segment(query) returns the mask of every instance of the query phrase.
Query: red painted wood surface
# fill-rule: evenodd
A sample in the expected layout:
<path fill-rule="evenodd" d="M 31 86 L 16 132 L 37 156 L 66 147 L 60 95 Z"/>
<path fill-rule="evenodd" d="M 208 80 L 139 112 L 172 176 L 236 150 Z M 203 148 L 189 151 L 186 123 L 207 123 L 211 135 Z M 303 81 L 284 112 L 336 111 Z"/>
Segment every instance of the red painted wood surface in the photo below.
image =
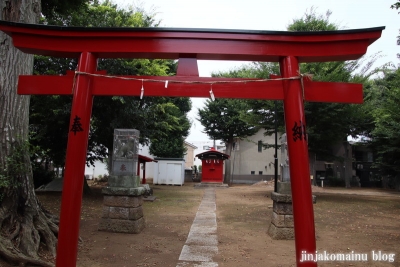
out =
<path fill-rule="evenodd" d="M 85 166 L 86 160 L 88 140 L 93 99 L 91 81 L 92 77 L 88 76 L 81 76 L 77 78 L 76 87 L 73 94 L 73 98 L 67 148 L 67 153 L 63 186 L 58 239 L 56 266 L 76 266 L 80 218 L 83 188 Z M 79 60 L 78 70 L 93 73 L 96 69 L 96 59 L 91 53 L 84 52 Z"/>
<path fill-rule="evenodd" d="M 300 262 L 302 250 L 308 253 L 315 253 L 316 249 L 314 220 L 309 164 L 308 148 L 307 139 L 303 95 L 301 84 L 300 80 L 287 80 L 283 82 L 284 86 L 284 107 L 288 149 L 290 168 L 290 175 L 293 211 L 294 225 L 297 266 L 317 266 L 317 262 Z M 299 69 L 298 62 L 296 57 L 283 57 L 280 63 L 281 72 L 283 77 L 290 77 L 298 73 Z"/>
<path fill-rule="evenodd" d="M 211 159 L 203 159 L 202 162 L 202 177 L 201 182 L 204 183 L 223 183 L 223 168 L 224 164 L 222 159 L 213 159 L 209 158 Z"/>
<path fill-rule="evenodd" d="M 139 153 L 138 158 L 137 171 L 137 175 L 140 176 L 140 164 L 143 164 L 143 173 L 142 184 L 146 184 L 146 162 L 154 162 L 152 161 L 158 162 L 153 159 L 146 156 L 140 155 Z"/>
<path fill-rule="evenodd" d="M 254 31 L 234 30 L 199 29 L 149 28 L 88 28 L 36 25 L 15 23 L 0 21 L 0 29 L 13 37 L 14 46 L 26 53 L 46 55 L 60 57 L 71 57 L 78 58 L 82 51 L 90 51 L 100 58 L 142 58 L 165 59 L 192 58 L 211 60 L 233 60 L 278 62 L 282 56 L 296 56 L 300 62 L 315 62 L 357 59 L 366 53 L 367 47 L 380 37 L 384 27 L 355 30 L 350 30 L 319 32 Z"/>
<path fill-rule="evenodd" d="M 178 63 L 176 76 L 190 76 L 199 77 L 198 65 L 197 64 L 197 59 L 192 57 L 193 58 L 179 58 Z"/>
<path fill-rule="evenodd" d="M 211 82 L 213 92 L 216 98 L 234 98 L 251 99 L 284 100 L 282 81 L 278 80 L 254 81 L 254 79 L 218 78 L 185 77 L 173 76 L 169 77 L 149 76 L 119 76 L 121 77 L 137 79 L 135 80 L 127 80 L 115 78 L 99 77 L 93 77 L 93 95 L 112 96 L 140 96 L 141 88 L 143 78 L 144 92 L 144 96 L 196 97 L 210 97 Z M 314 82 L 304 78 L 304 96 L 306 101 L 317 102 L 358 103 L 363 103 L 363 99 L 362 84 L 332 82 Z M 19 78 L 18 93 L 26 95 L 71 95 L 73 86 L 73 76 L 37 76 L 21 75 Z M 189 82 L 187 81 L 198 82 L 189 84 L 180 82 Z M 165 89 L 165 83 L 168 79 L 168 87 Z M 160 82 L 148 81 L 149 79 L 161 81 Z M 246 83 L 240 83 L 237 81 L 247 81 Z M 228 83 L 218 83 L 225 80 Z"/>
<path fill-rule="evenodd" d="M 229 159 L 229 155 L 218 151 L 213 147 L 209 150 L 198 154 L 195 156 L 202 160 L 202 183 L 223 183 L 223 176 L 224 176 L 223 172 L 224 160 Z"/>

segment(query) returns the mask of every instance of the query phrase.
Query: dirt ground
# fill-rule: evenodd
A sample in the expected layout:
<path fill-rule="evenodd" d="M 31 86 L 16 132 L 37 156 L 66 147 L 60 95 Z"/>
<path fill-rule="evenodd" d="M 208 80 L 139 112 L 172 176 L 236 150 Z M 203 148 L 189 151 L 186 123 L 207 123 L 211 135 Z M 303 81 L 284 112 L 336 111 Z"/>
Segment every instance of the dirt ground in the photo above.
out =
<path fill-rule="evenodd" d="M 103 232 L 97 230 L 102 211 L 102 194 L 99 186 L 92 186 L 92 195 L 83 197 L 80 234 L 83 241 L 79 246 L 77 267 L 101 267 L 116 266 L 120 267 L 145 266 L 175 267 L 202 198 L 205 189 L 195 189 L 192 183 L 187 183 L 183 186 L 151 186 L 157 199 L 153 202 L 144 202 L 144 214 L 146 221 L 146 228 L 139 234 L 122 234 Z M 320 262 L 317 266 L 400 266 L 400 193 L 376 189 L 312 188 L 318 199 L 314 207 L 318 251 L 330 253 L 367 253 L 369 262 Z M 295 266 L 295 253 L 294 240 L 285 241 L 273 240 L 268 236 L 267 231 L 271 220 L 272 202 L 270 195 L 274 187 L 270 184 L 259 183 L 255 185 L 235 185 L 227 189 L 216 189 L 218 248 L 218 255 L 212 260 L 222 267 L 263 266 Z M 55 213 L 59 213 L 61 193 L 39 193 L 39 197 L 45 207 Z M 395 253 L 394 262 L 372 261 L 372 252 Z M 2 263 L 0 258 L 0 266 L 9 266 Z"/>

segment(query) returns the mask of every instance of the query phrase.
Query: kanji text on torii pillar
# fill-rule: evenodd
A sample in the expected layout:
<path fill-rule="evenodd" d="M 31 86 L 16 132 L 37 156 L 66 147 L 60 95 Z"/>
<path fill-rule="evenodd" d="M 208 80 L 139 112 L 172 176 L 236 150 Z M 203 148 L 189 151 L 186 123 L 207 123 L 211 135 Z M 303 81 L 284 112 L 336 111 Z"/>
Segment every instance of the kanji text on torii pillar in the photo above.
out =
<path fill-rule="evenodd" d="M 301 262 L 301 253 L 315 253 L 316 248 L 313 210 L 310 184 L 305 119 L 303 101 L 354 103 L 362 103 L 362 85 L 356 84 L 314 82 L 302 78 L 299 72 L 299 62 L 319 62 L 357 59 L 366 53 L 367 47 L 379 38 L 384 27 L 364 29 L 321 32 L 287 32 L 203 29 L 143 28 L 76 28 L 23 24 L 0 21 L 0 29 L 12 37 L 14 46 L 27 53 L 59 57 L 68 57 L 79 58 L 78 71 L 64 76 L 20 76 L 18 94 L 52 94 L 73 95 L 64 183 L 62 199 L 58 251 L 56 263 L 58 267 L 67 267 L 76 266 L 82 188 L 85 160 L 93 96 L 100 95 L 205 97 L 283 100 L 288 138 L 288 145 L 291 177 L 297 266 L 317 266 L 316 262 Z M 270 80 L 249 80 L 206 78 L 198 78 L 197 59 L 212 60 L 231 60 L 279 62 L 281 71 L 281 78 Z M 177 77 L 116 77 L 112 79 L 103 72 L 97 72 L 97 58 L 130 58 L 179 59 Z"/>

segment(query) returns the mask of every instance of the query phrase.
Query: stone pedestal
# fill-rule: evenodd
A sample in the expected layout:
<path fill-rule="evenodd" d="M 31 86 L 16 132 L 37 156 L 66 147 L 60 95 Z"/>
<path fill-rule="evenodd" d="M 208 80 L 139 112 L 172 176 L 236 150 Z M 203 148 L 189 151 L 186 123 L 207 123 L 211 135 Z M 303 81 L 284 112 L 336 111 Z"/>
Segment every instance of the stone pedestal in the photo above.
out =
<path fill-rule="evenodd" d="M 145 191 L 145 187 L 138 187 L 139 177 L 126 176 L 110 177 L 110 178 L 108 187 L 103 188 L 102 193 L 104 194 L 103 213 L 99 226 L 99 231 L 104 231 L 124 233 L 139 233 L 145 228 L 145 221 L 143 215 L 143 211 L 142 207 L 143 203 L 143 195 Z"/>
<path fill-rule="evenodd" d="M 271 198 L 273 201 L 273 209 L 270 227 L 269 226 L 268 233 L 272 239 L 279 240 L 290 240 L 294 239 L 294 223 L 292 203 L 291 188 L 291 184 L 287 182 L 278 182 L 277 187 L 277 192 L 271 192 Z M 314 194 L 312 197 L 314 203 L 316 203 L 316 197 Z"/>
<path fill-rule="evenodd" d="M 284 194 L 273 192 L 272 191 L 271 198 L 273 201 L 273 209 L 271 223 L 269 228 L 268 233 L 273 239 L 280 240 L 289 240 L 294 239 L 294 225 L 292 205 L 292 198 L 290 194 Z"/>

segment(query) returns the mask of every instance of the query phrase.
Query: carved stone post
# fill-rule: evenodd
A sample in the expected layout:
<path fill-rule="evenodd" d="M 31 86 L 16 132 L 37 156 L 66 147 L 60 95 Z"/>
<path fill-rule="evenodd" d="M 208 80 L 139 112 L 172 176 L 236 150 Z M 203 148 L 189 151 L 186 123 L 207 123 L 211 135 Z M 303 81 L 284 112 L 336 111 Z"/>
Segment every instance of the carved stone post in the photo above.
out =
<path fill-rule="evenodd" d="M 145 221 L 143 215 L 143 211 L 142 207 L 145 188 L 140 186 L 140 177 L 136 175 L 138 160 L 139 131 L 135 130 L 119 129 L 115 129 L 114 134 L 114 138 L 112 168 L 112 174 L 109 178 L 109 186 L 102 189 L 104 195 L 103 210 L 103 214 L 99 226 L 99 230 L 104 231 L 127 233 L 139 233 L 145 228 Z"/>

